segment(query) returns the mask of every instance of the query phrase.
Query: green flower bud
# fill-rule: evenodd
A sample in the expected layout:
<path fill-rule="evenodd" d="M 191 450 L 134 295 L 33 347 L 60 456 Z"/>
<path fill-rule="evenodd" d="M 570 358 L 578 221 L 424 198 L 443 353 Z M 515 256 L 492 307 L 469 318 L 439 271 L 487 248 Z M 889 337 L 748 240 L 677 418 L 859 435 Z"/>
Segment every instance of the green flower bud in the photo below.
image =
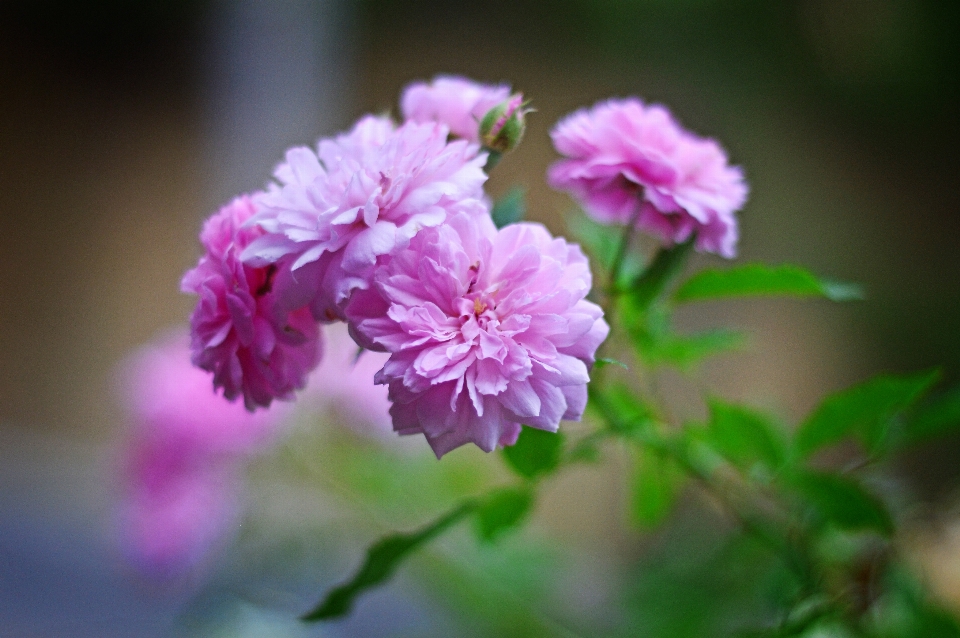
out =
<path fill-rule="evenodd" d="M 489 110 L 481 120 L 479 130 L 481 142 L 486 149 L 499 154 L 504 154 L 514 149 L 521 141 L 525 131 L 525 114 L 531 111 L 523 101 L 522 95 L 517 94 Z"/>

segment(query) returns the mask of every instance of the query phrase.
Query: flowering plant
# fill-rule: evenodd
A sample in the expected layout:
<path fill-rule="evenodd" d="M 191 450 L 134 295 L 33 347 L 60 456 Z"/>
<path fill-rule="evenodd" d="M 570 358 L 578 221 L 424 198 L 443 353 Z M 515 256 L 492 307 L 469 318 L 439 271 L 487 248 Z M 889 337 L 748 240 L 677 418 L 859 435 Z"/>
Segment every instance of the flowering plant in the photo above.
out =
<path fill-rule="evenodd" d="M 231 202 L 208 221 L 200 238 L 207 252 L 183 280 L 183 289 L 200 295 L 191 323 L 193 363 L 212 374 L 212 387 L 254 411 L 278 399 L 289 401 L 321 359 L 321 324 L 344 323 L 359 348 L 381 353 L 371 384 L 387 385 L 393 431 L 401 435 L 423 436 L 438 458 L 470 442 L 486 452 L 498 451 L 517 479 L 486 494 L 471 495 L 417 531 L 390 535 L 374 544 L 356 575 L 328 593 L 303 619 L 314 621 L 344 616 L 363 592 L 386 581 L 406 557 L 461 520 L 473 518 L 481 540 L 494 540 L 521 524 L 536 505 L 539 485 L 570 465 L 599 462 L 615 442 L 629 450 L 634 464 L 632 514 L 641 528 L 663 524 L 687 482 L 695 482 L 744 537 L 758 544 L 782 566 L 773 612 L 756 619 L 750 635 L 929 635 L 926 628 L 956 626 L 904 578 L 898 544 L 898 510 L 874 488 L 880 462 L 899 449 L 960 424 L 956 391 L 923 400 L 937 382 L 937 372 L 880 376 L 832 395 L 792 429 L 762 410 L 708 396 L 704 421 L 682 423 L 649 383 L 664 367 L 688 371 L 710 356 L 740 347 L 740 335 L 724 330 L 685 335 L 671 324 L 673 309 L 701 301 L 780 296 L 845 301 L 860 296 L 858 287 L 824 280 L 797 266 L 755 264 L 687 271 L 692 251 L 734 259 L 740 230 L 737 215 L 749 193 L 742 169 L 731 164 L 720 144 L 685 130 L 665 108 L 633 98 L 607 101 L 562 119 L 551 133 L 560 158 L 547 172 L 550 185 L 571 194 L 593 221 L 574 222 L 594 270 L 580 246 L 552 236 L 544 226 L 522 221 L 525 205 L 516 193 L 493 205 L 483 185 L 499 160 L 522 140 L 528 107 L 507 85 L 488 86 L 452 76 L 409 86 L 401 99 L 402 122 L 367 115 L 343 135 L 289 151 L 264 190 Z M 858 462 L 841 466 L 822 452 L 840 446 Z M 651 236 L 659 247 L 644 256 L 639 236 Z M 585 418 L 587 425 L 571 434 L 561 422 Z"/>

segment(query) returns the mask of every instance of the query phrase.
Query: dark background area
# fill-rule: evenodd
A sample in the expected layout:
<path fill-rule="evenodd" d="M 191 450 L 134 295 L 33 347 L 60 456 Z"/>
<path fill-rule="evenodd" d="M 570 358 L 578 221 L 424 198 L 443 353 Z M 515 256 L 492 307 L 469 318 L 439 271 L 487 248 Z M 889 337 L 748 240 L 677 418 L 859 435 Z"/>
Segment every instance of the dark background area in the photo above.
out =
<path fill-rule="evenodd" d="M 960 4 L 933 0 L 514 0 L 483 3 L 283 0 L 271 15 L 289 10 L 309 17 L 303 32 L 324 34 L 303 44 L 280 21 L 248 35 L 234 8 L 253 4 L 190 0 L 0 0 L 0 267 L 5 275 L 0 302 L 0 479 L 4 482 L 3 526 L 22 512 L 47 512 L 62 499 L 96 517 L 110 509 L 108 492 L 57 498 L 72 475 L 96 483 L 79 461 L 47 480 L 36 480 L 38 468 L 72 452 L 72 441 L 108 446 L 122 426 L 112 393 L 114 367 L 126 352 L 168 326 L 184 322 L 193 302 L 176 290 L 180 275 L 197 257 L 196 233 L 204 216 L 233 192 L 260 188 L 285 147 L 342 129 L 362 113 L 395 107 L 397 93 L 407 82 L 451 71 L 486 81 L 508 80 L 536 106 L 525 143 L 490 181 L 495 195 L 519 181 L 529 185 L 532 217 L 563 233 L 570 201 L 543 185 L 543 173 L 554 156 L 546 133 L 561 115 L 611 95 L 634 95 L 667 104 L 685 126 L 720 140 L 751 183 L 751 200 L 741 217 L 743 259 L 803 263 L 822 275 L 864 283 L 869 299 L 843 308 L 822 303 L 760 302 L 697 309 L 683 319 L 691 326 L 738 322 L 757 332 L 750 351 L 704 371 L 709 387 L 798 418 L 824 394 L 883 370 L 904 372 L 941 365 L 949 382 L 960 379 Z M 284 78 L 312 78 L 323 86 L 314 111 L 285 124 L 279 97 L 275 110 L 229 110 L 231 86 L 248 86 L 223 70 L 221 49 L 241 50 L 251 42 L 249 65 L 282 88 Z M 960 439 L 920 450 L 900 463 L 911 489 L 943 510 L 953 504 L 960 475 Z M 3 534 L 12 554 L 20 552 L 22 532 Z M 251 103 L 267 104 L 274 90 L 269 81 Z M 264 41 L 277 58 L 257 68 Z M 230 134 L 238 130 L 262 134 L 263 140 Z M 102 465 L 103 457 L 91 452 L 82 458 Z"/>

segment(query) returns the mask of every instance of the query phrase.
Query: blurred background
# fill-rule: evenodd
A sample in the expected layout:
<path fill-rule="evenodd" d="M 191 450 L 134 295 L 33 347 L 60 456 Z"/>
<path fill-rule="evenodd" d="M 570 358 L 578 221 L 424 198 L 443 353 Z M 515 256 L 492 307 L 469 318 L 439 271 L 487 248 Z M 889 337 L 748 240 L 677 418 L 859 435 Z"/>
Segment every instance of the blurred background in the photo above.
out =
<path fill-rule="evenodd" d="M 262 187 L 286 147 L 342 130 L 363 113 L 393 110 L 403 85 L 443 72 L 514 85 L 536 106 L 524 144 L 498 167 L 489 184 L 495 197 L 519 182 L 529 188 L 530 216 L 562 234 L 573 202 L 545 186 L 543 174 L 554 157 L 547 132 L 560 116 L 605 97 L 635 95 L 667 105 L 688 128 L 720 140 L 751 184 L 751 198 L 741 217 L 741 259 L 802 263 L 821 275 L 864 283 L 869 299 L 844 306 L 786 301 L 696 306 L 681 317 L 685 326 L 738 325 L 751 329 L 750 348 L 704 368 L 695 385 L 678 380 L 674 391 L 698 414 L 697 387 L 759 404 L 795 422 L 824 394 L 881 371 L 902 372 L 937 366 L 954 382 L 960 373 L 960 5 L 936 0 L 504 0 L 480 3 L 379 0 L 0 0 L 0 260 L 6 283 L 0 296 L 0 636 L 332 635 L 510 635 L 573 635 L 655 628 L 643 603 L 626 604 L 624 591 L 644 602 L 685 590 L 683 577 L 724 591 L 728 585 L 657 561 L 673 540 L 627 530 L 618 465 L 573 471 L 549 488 L 530 530 L 492 551 L 456 534 L 343 623 L 304 629 L 293 618 L 355 565 L 364 544 L 392 525 L 415 525 L 439 511 L 445 499 L 503 478 L 497 459 L 461 449 L 447 467 L 437 468 L 422 440 L 406 441 L 395 454 L 376 441 L 335 428 L 319 433 L 311 416 L 276 454 L 252 468 L 249 529 L 223 553 L 223 566 L 184 582 L 160 585 L 134 577 L 117 557 L 112 513 L 124 416 L 116 398 L 117 365 L 131 349 L 186 321 L 194 300 L 178 292 L 179 277 L 200 254 L 196 236 L 202 220 L 232 195 Z M 900 488 L 925 504 L 917 516 L 917 550 L 945 601 L 960 605 L 960 530 L 953 521 L 960 482 L 959 439 L 916 450 L 899 461 Z M 428 502 L 410 505 L 383 484 L 408 482 L 407 489 L 434 493 Z M 696 535 L 712 524 L 680 513 L 679 534 Z M 289 459 L 298 450 L 315 450 L 313 466 Z"/>

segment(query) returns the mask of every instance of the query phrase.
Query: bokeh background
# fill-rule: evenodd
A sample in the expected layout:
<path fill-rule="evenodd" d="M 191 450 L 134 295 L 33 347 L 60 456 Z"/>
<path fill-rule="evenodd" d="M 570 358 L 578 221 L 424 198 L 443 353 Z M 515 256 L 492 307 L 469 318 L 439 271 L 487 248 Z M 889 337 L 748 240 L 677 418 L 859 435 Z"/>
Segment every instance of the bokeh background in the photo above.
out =
<path fill-rule="evenodd" d="M 565 635 L 565 626 L 603 632 L 640 621 L 620 604 L 624 576 L 643 562 L 650 545 L 670 543 L 626 529 L 620 469 L 576 471 L 550 488 L 529 532 L 501 551 L 478 550 L 467 536 L 451 540 L 445 554 L 425 558 L 349 622 L 303 629 L 291 617 L 348 570 L 379 528 L 362 522 L 370 510 L 388 508 L 380 523 L 418 524 L 452 481 L 451 495 L 498 478 L 497 459 L 462 450 L 449 471 L 426 466 L 423 441 L 405 442 L 398 458 L 347 433 L 305 434 L 254 469 L 252 505 L 263 530 L 222 551 L 225 567 L 185 583 L 158 585 L 135 578 L 118 559 L 112 522 L 118 444 L 125 427 L 115 390 L 118 364 L 131 349 L 186 321 L 194 300 L 178 292 L 179 277 L 199 256 L 196 234 L 203 218 L 233 194 L 262 187 L 285 148 L 343 129 L 362 113 L 392 110 L 404 84 L 443 72 L 512 84 L 536 106 L 523 146 L 502 162 L 489 183 L 494 196 L 520 182 L 529 188 L 530 216 L 562 234 L 572 202 L 547 188 L 542 175 L 554 157 L 547 133 L 559 116 L 608 96 L 636 95 L 667 104 L 688 128 L 718 138 L 747 175 L 753 194 L 741 217 L 741 259 L 804 263 L 817 273 L 864 284 L 868 300 L 843 306 L 786 301 L 700 306 L 681 316 L 685 326 L 742 325 L 753 331 L 748 351 L 710 365 L 693 385 L 678 379 L 670 389 L 698 415 L 697 387 L 756 403 L 795 421 L 824 394 L 880 371 L 904 372 L 941 365 L 948 380 L 960 380 L 960 5 L 938 0 L 518 0 L 483 2 L 370 0 L 0 0 L 0 416 L 0 636 L 331 635 L 505 635 L 483 618 L 500 614 L 523 635 Z M 946 601 L 960 608 L 960 534 L 953 520 L 960 481 L 959 438 L 917 450 L 898 461 L 899 489 L 925 503 L 916 516 L 918 558 Z M 364 458 L 377 460 L 382 483 L 416 481 L 441 494 L 420 507 L 397 501 L 383 485 L 363 486 Z M 290 449 L 324 449 L 314 459 L 328 469 L 288 473 Z M 527 599 L 537 601 L 533 620 L 525 619 Z M 702 522 L 691 518 L 684 533 L 695 534 Z"/>

